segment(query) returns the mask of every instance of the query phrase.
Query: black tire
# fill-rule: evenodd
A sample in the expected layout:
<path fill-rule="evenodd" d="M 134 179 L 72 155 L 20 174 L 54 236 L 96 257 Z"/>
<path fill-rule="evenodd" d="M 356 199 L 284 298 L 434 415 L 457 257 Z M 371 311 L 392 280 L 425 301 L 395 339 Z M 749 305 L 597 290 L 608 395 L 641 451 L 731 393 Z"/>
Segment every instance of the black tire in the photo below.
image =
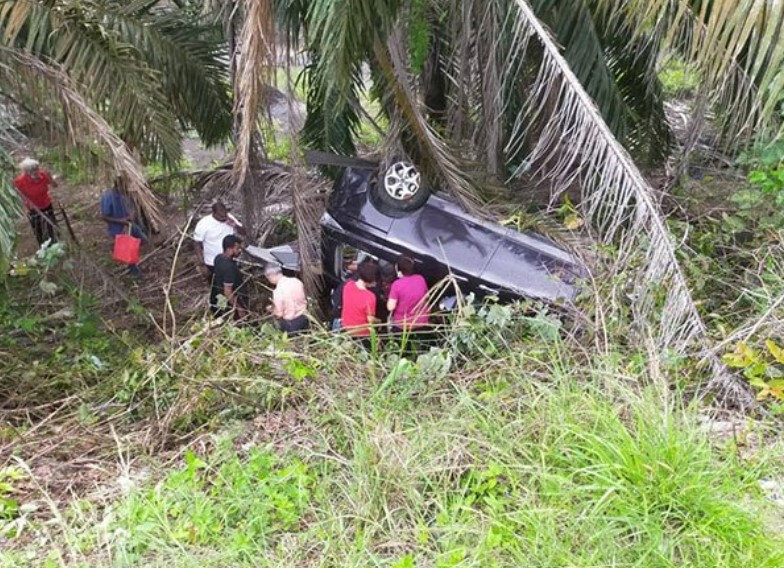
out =
<path fill-rule="evenodd" d="M 382 210 L 402 212 L 412 212 L 423 206 L 429 197 L 431 192 L 425 181 L 413 165 L 407 162 L 401 161 L 392 164 L 384 171 L 380 173 L 377 180 L 371 189 L 372 195 Z M 393 195 L 399 189 L 397 197 Z M 393 182 L 388 184 L 387 179 Z M 405 189 L 401 190 L 404 185 Z"/>

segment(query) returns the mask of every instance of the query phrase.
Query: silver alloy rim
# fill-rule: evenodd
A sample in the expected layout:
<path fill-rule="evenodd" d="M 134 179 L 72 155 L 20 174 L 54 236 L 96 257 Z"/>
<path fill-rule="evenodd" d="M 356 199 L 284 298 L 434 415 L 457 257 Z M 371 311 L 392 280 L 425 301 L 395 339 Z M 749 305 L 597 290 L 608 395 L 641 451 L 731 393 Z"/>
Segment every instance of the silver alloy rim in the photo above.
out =
<path fill-rule="evenodd" d="M 390 166 L 386 171 L 384 178 L 384 186 L 385 190 L 389 196 L 396 200 L 405 201 L 409 200 L 417 194 L 420 188 L 420 174 L 412 164 L 405 162 L 397 162 Z"/>

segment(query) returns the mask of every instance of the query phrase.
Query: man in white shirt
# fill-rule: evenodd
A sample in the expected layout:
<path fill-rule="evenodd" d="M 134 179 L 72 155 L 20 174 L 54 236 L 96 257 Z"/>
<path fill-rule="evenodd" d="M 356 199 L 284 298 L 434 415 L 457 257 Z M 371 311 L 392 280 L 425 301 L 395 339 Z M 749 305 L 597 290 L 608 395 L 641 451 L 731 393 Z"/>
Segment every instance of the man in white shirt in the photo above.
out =
<path fill-rule="evenodd" d="M 265 269 L 265 277 L 274 287 L 272 299 L 272 304 L 268 309 L 272 314 L 281 330 L 293 335 L 305 330 L 309 327 L 309 321 L 306 315 L 307 307 L 307 299 L 302 281 L 295 277 L 288 277 L 283 275 L 281 266 L 273 264 L 268 264 Z"/>
<path fill-rule="evenodd" d="M 246 231 L 240 222 L 228 212 L 227 208 L 220 200 L 212 205 L 212 214 L 206 216 L 199 220 L 194 230 L 193 236 L 194 246 L 200 272 L 211 282 L 214 272 L 214 263 L 215 257 L 223 252 L 222 244 L 225 237 L 236 233 L 242 236 L 246 236 Z"/>

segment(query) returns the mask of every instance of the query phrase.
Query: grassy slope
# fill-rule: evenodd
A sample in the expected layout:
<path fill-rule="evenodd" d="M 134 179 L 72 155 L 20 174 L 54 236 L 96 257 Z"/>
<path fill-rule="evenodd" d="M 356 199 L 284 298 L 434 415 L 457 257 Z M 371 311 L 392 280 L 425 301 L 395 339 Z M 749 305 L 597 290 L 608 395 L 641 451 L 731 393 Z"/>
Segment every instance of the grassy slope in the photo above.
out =
<path fill-rule="evenodd" d="M 137 460 L 124 452 L 120 478 L 89 498 L 61 506 L 51 522 L 30 524 L 26 542 L 3 554 L 0 566 L 395 566 L 508 566 L 771 567 L 784 565 L 783 544 L 764 528 L 762 519 L 775 512 L 758 487 L 757 480 L 780 470 L 778 447 L 747 455 L 736 452 L 732 443 L 707 440 L 696 423 L 694 411 L 681 408 L 679 396 L 661 385 L 676 383 L 687 367 L 650 372 L 642 358 L 617 354 L 587 359 L 570 343 L 553 337 L 548 319 L 515 317 L 507 308 L 498 308 L 467 318 L 450 346 L 410 364 L 389 353 L 373 358 L 326 334 L 306 343 L 290 345 L 271 334 L 232 330 L 216 335 L 203 335 L 167 360 L 166 371 L 147 360 L 146 380 L 138 380 L 132 398 L 146 400 L 173 434 L 207 426 L 211 432 L 167 464 Z"/>

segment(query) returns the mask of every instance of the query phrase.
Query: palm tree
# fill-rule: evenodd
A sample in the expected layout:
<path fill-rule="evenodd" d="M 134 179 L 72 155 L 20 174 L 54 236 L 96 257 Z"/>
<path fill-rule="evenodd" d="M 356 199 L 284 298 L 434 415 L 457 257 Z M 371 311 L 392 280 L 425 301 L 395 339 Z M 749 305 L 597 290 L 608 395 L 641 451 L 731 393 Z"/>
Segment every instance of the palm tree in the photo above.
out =
<path fill-rule="evenodd" d="M 129 176 L 135 200 L 153 221 L 157 218 L 156 201 L 145 183 L 140 161 L 159 161 L 168 167 L 176 167 L 180 161 L 182 136 L 187 129 L 194 129 L 206 144 L 215 144 L 228 138 L 232 122 L 225 44 L 219 26 L 203 24 L 195 11 L 152 0 L 127 3 L 111 0 L 0 0 L 0 99 L 21 116 L 27 116 L 69 144 L 84 147 L 95 137 L 106 146 L 115 171 Z"/>
<path fill-rule="evenodd" d="M 581 209 L 602 240 L 616 244 L 621 268 L 644 256 L 646 262 L 633 286 L 634 310 L 643 332 L 654 329 L 657 348 L 684 351 L 707 332 L 691 296 L 655 196 L 637 164 L 667 156 L 670 142 L 657 73 L 663 53 L 676 53 L 695 65 L 703 80 L 696 112 L 715 111 L 730 142 L 749 140 L 753 134 L 774 132 L 784 83 L 780 31 L 784 15 L 784 3 L 755 0 L 739 3 L 728 0 L 459 0 L 277 0 L 282 21 L 289 26 L 291 41 L 302 40 L 311 57 L 306 142 L 314 147 L 351 154 L 355 147 L 359 95 L 367 78 L 365 65 L 371 70 L 370 79 L 391 124 L 389 139 L 424 165 L 429 175 L 458 196 L 476 195 L 476 185 L 462 173 L 461 160 L 480 160 L 502 180 L 528 179 L 551 185 L 553 199 L 579 181 L 582 192 Z M 748 402 L 715 362 L 717 384 Z"/>

